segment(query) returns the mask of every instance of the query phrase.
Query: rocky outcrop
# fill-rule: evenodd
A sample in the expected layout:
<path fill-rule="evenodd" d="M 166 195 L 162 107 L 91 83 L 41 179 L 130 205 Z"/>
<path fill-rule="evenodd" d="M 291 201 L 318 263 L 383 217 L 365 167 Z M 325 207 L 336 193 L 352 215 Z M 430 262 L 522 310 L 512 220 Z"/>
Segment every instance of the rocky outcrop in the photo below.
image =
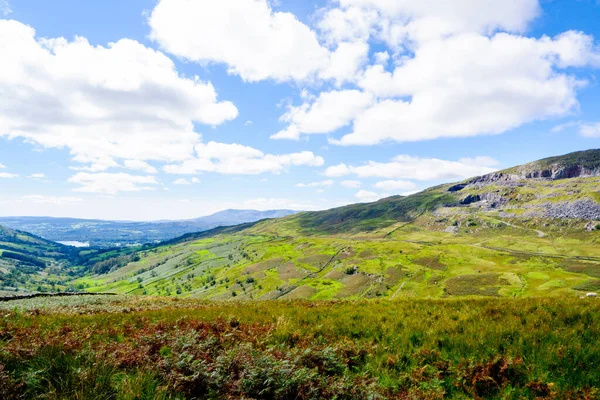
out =
<path fill-rule="evenodd" d="M 463 205 L 467 205 L 481 201 L 481 196 L 479 195 L 469 195 L 462 200 L 461 200 L 460 204 Z"/>
<path fill-rule="evenodd" d="M 450 226 L 445 229 L 446 234 L 447 233 L 451 233 L 455 234 L 459 232 L 459 228 L 456 226 Z"/>
<path fill-rule="evenodd" d="M 593 169 L 589 169 L 579 165 L 566 166 L 566 167 L 557 165 L 550 168 L 541 170 L 536 170 L 525 173 L 525 179 L 538 179 L 543 178 L 552 180 L 567 179 L 582 177 L 600 176 L 600 168 Z"/>
<path fill-rule="evenodd" d="M 512 182 L 524 179 L 518 175 L 499 172 L 500 173 L 494 173 L 477 177 L 472 179 L 468 181 L 468 185 L 478 185 L 494 183 L 501 182 Z"/>
<path fill-rule="evenodd" d="M 457 192 L 462 190 L 468 186 L 468 184 L 464 183 L 460 184 L 458 184 L 453 186 L 448 189 L 448 191 L 452 193 Z"/>
<path fill-rule="evenodd" d="M 585 199 L 571 202 L 553 203 L 548 203 L 544 205 L 545 209 L 544 216 L 549 218 L 574 219 L 581 219 L 593 221 L 600 221 L 600 204 L 590 199 Z"/>
<path fill-rule="evenodd" d="M 506 203 L 507 200 L 497 193 L 493 193 L 487 192 L 489 193 L 473 194 L 469 195 L 464 198 L 460 203 L 462 205 L 469 205 L 474 203 L 485 202 L 488 207 L 493 208 L 497 207 Z"/>

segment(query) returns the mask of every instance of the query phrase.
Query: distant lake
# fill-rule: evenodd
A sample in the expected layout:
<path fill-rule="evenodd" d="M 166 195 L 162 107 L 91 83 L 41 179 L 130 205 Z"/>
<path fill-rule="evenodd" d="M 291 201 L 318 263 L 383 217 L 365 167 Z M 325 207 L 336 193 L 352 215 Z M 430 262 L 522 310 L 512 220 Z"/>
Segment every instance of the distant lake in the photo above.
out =
<path fill-rule="evenodd" d="M 59 243 L 63 245 L 75 247 L 90 247 L 90 243 L 88 242 L 70 241 L 60 241 L 56 242 Z"/>

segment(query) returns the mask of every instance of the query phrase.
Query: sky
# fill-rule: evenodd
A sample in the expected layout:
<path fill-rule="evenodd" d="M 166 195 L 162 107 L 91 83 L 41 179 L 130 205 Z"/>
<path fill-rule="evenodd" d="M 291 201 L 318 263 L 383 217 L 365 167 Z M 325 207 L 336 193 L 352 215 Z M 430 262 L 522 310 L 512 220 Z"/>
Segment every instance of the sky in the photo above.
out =
<path fill-rule="evenodd" d="M 281 0 L 106 0 L 98 2 L 71 0 L 0 0 L 0 216 L 61 216 L 125 220 L 191 219 L 228 208 L 318 210 L 396 195 L 408 195 L 440 183 L 456 181 L 554 155 L 600 147 L 600 89 L 597 81 L 600 64 L 600 3 L 596 0 Z"/>

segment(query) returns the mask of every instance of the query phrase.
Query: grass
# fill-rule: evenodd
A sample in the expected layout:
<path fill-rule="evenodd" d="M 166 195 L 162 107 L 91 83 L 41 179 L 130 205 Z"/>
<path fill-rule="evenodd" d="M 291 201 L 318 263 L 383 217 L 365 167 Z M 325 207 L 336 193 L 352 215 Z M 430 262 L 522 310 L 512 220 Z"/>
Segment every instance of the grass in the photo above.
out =
<path fill-rule="evenodd" d="M 0 388 L 3 398 L 110 398 L 123 399 L 180 398 L 338 398 L 354 399 L 373 398 L 426 399 L 449 398 L 523 399 L 546 398 L 562 399 L 597 398 L 600 394 L 600 348 L 599 302 L 595 299 L 532 299 L 415 300 L 409 301 L 368 300 L 346 301 L 208 302 L 189 299 L 118 296 L 84 298 L 44 298 L 1 303 L 0 311 L 4 316 L 0 323 Z"/>

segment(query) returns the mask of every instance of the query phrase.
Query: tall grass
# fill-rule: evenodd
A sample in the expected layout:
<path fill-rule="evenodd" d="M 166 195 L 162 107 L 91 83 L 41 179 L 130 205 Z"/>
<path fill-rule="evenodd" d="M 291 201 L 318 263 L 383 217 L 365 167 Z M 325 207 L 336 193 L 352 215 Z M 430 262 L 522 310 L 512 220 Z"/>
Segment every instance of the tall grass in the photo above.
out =
<path fill-rule="evenodd" d="M 162 398 L 260 398 L 283 399 L 342 398 L 354 399 L 373 398 L 452 398 L 519 399 L 523 398 L 592 399 L 600 397 L 600 340 L 599 302 L 592 299 L 516 299 L 390 301 L 266 302 L 236 302 L 216 303 L 156 298 L 146 300 L 148 307 L 134 299 L 130 308 L 124 308 L 123 300 L 106 299 L 105 312 L 98 313 L 97 300 L 88 309 L 79 299 L 74 310 L 25 309 L 8 313 L 0 324 L 0 391 L 1 397 L 94 399 L 99 398 L 131 399 Z"/>

